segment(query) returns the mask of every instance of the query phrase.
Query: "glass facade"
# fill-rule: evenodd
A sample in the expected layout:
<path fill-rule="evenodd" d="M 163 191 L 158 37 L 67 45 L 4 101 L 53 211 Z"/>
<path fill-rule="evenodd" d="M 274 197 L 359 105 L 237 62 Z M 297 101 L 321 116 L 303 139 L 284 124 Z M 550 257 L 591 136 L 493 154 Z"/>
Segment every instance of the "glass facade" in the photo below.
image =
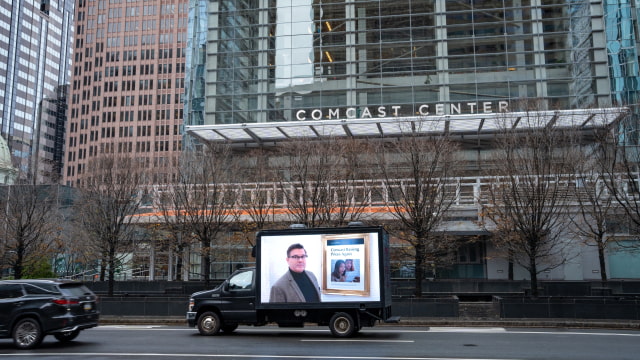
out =
<path fill-rule="evenodd" d="M 190 47 L 187 70 L 194 103 L 188 107 L 187 125 L 231 124 L 315 120 L 383 118 L 446 114 L 466 114 L 522 110 L 524 99 L 543 100 L 542 110 L 589 108 L 634 103 L 638 84 L 638 66 L 632 17 L 636 5 L 626 1 L 546 0 L 455 1 L 433 0 L 364 1 L 306 0 L 238 0 L 212 1 L 192 0 Z M 613 52 L 616 45 L 623 50 Z"/>
<path fill-rule="evenodd" d="M 14 166 L 19 170 L 21 177 L 36 183 L 56 182 L 60 180 L 64 150 L 64 135 L 67 112 L 67 97 L 74 30 L 74 0 L 0 0 L 0 135 L 6 139 Z"/>

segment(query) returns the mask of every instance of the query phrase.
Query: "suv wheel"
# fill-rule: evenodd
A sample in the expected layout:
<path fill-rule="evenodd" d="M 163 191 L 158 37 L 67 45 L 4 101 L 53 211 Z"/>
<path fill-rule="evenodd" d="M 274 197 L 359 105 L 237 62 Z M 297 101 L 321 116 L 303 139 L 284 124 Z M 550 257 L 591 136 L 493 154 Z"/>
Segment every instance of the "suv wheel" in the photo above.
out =
<path fill-rule="evenodd" d="M 13 330 L 13 334 L 12 334 L 14 345 L 20 349 L 31 349 L 37 347 L 42 341 L 44 336 L 42 330 L 38 321 L 32 318 L 25 318 L 18 321 Z"/>
<path fill-rule="evenodd" d="M 54 337 L 59 341 L 63 343 L 69 342 L 76 338 L 79 334 L 81 330 L 74 330 L 76 331 L 71 331 L 67 332 L 59 333 L 54 334 Z"/>

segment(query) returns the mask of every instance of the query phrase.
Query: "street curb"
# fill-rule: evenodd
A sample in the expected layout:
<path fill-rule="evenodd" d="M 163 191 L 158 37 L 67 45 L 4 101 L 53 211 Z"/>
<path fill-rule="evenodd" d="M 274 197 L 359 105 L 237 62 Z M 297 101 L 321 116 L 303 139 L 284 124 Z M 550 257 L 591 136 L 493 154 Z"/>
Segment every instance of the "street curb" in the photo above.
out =
<path fill-rule="evenodd" d="M 615 329 L 640 330 L 640 321 L 632 320 L 611 320 L 589 319 L 471 319 L 449 318 L 401 318 L 400 322 L 391 324 L 379 323 L 378 326 L 421 326 L 432 327 L 436 326 L 467 327 L 496 327 L 557 328 L 606 329 Z M 165 317 L 115 316 L 100 316 L 100 325 L 158 325 L 187 326 L 186 318 L 170 316 Z"/>

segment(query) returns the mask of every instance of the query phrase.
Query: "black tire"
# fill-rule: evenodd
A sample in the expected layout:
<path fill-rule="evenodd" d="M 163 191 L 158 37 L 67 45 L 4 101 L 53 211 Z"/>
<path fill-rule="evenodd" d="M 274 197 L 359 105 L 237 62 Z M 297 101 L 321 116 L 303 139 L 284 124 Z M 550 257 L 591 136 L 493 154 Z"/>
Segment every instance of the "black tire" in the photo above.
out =
<path fill-rule="evenodd" d="M 222 326 L 221 329 L 224 333 L 230 333 L 234 332 L 238 327 L 238 324 L 235 324 L 227 325 L 226 324 Z"/>
<path fill-rule="evenodd" d="M 60 333 L 55 333 L 54 336 L 59 342 L 65 343 L 69 342 L 73 340 L 79 335 L 80 331 L 81 330 L 77 330 L 73 331 Z"/>
<path fill-rule="evenodd" d="M 13 329 L 12 334 L 14 345 L 19 349 L 32 349 L 40 345 L 44 337 L 41 327 L 38 321 L 32 318 L 24 318 L 17 322 Z"/>
<path fill-rule="evenodd" d="M 198 319 L 197 326 L 198 330 L 201 335 L 209 336 L 218 334 L 220 330 L 222 325 L 221 320 L 218 314 L 214 312 L 209 311 L 209 312 L 202 313 Z"/>
<path fill-rule="evenodd" d="M 333 315 L 330 320 L 329 325 L 331 332 L 334 337 L 350 337 L 356 333 L 357 326 L 352 316 L 347 313 L 343 312 L 338 312 Z"/>

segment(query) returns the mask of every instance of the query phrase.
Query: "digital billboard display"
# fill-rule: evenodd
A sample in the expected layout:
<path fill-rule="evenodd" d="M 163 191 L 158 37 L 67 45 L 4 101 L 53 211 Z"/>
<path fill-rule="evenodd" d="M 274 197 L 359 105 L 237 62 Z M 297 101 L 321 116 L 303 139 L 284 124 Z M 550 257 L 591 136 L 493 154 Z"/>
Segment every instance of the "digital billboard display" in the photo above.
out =
<path fill-rule="evenodd" d="M 260 254 L 260 304 L 297 303 L 363 302 L 372 301 L 380 301 L 380 289 L 379 232 L 364 232 L 362 233 L 336 234 L 316 234 L 266 235 L 261 237 Z"/>

